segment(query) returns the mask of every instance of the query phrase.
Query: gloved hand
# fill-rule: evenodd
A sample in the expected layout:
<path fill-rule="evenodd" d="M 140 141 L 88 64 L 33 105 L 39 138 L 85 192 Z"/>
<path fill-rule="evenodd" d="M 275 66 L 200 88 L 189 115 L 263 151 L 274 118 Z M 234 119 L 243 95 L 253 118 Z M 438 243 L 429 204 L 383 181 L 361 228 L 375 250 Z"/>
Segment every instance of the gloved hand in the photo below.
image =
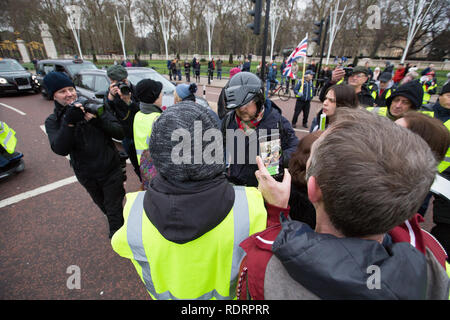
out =
<path fill-rule="evenodd" d="M 69 124 L 74 124 L 83 120 L 85 115 L 82 109 L 77 107 L 71 106 L 70 106 L 65 113 L 64 117 L 65 121 Z"/>

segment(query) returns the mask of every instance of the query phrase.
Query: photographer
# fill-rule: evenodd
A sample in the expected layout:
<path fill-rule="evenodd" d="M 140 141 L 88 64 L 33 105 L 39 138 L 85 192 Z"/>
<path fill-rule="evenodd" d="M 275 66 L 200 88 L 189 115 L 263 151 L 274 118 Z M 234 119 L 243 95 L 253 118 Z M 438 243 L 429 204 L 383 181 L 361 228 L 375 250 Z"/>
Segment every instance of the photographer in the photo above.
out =
<path fill-rule="evenodd" d="M 73 82 L 64 74 L 60 72 L 51 72 L 44 77 L 44 84 L 50 97 L 54 98 L 55 110 L 45 121 L 45 126 L 51 148 L 56 154 L 64 156 L 70 155 L 70 163 L 78 180 L 88 192 L 93 200 L 107 217 L 109 225 L 109 238 L 123 225 L 122 202 L 125 192 L 123 185 L 124 178 L 119 154 L 111 138 L 122 139 L 124 135 L 122 127 L 115 117 L 105 108 L 99 105 L 80 104 L 77 100 L 77 94 Z"/>
<path fill-rule="evenodd" d="M 359 102 L 361 106 L 366 107 L 373 107 L 375 102 L 376 96 L 376 91 L 372 92 L 366 87 L 365 83 L 367 82 L 369 75 L 369 70 L 361 66 L 358 66 L 354 68 L 347 68 L 337 67 L 332 73 L 331 79 L 325 83 L 320 93 L 319 99 L 322 103 L 325 99 L 326 93 L 332 85 L 344 83 L 353 86 L 358 97 Z"/>
<path fill-rule="evenodd" d="M 119 65 L 109 67 L 107 74 L 111 83 L 107 96 L 105 96 L 104 102 L 108 107 L 111 112 L 117 119 L 122 126 L 124 133 L 124 138 L 122 141 L 123 148 L 128 155 L 137 176 L 141 181 L 139 166 L 136 155 L 135 144 L 133 138 L 133 123 L 135 115 L 139 110 L 139 102 L 135 94 L 135 89 L 127 79 L 128 75 L 127 70 L 123 67 Z"/>

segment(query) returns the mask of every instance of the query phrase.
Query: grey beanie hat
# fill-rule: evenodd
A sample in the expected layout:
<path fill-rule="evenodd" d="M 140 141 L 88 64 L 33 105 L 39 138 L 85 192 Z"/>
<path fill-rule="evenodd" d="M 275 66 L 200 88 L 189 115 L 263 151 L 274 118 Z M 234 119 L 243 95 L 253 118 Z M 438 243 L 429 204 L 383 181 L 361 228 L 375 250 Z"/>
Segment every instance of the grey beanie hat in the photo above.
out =
<path fill-rule="evenodd" d="M 167 108 L 155 122 L 154 122 L 151 135 L 149 149 L 153 162 L 158 173 L 167 179 L 183 182 L 192 181 L 199 181 L 211 179 L 217 176 L 223 172 L 225 167 L 223 157 L 223 148 L 222 135 L 216 121 L 210 114 L 206 108 L 192 101 L 184 101 Z M 206 137 L 204 135 L 208 129 L 217 129 L 208 131 L 213 135 Z M 210 159 L 204 159 L 206 155 Z"/>

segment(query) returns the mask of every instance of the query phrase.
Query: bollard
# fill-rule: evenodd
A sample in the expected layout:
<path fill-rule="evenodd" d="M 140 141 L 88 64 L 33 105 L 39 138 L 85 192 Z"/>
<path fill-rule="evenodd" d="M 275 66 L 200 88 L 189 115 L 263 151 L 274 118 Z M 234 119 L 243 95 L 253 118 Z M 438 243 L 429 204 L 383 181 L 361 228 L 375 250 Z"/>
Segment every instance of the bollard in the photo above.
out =
<path fill-rule="evenodd" d="M 206 85 L 203 85 L 203 99 L 207 100 L 206 99 Z"/>

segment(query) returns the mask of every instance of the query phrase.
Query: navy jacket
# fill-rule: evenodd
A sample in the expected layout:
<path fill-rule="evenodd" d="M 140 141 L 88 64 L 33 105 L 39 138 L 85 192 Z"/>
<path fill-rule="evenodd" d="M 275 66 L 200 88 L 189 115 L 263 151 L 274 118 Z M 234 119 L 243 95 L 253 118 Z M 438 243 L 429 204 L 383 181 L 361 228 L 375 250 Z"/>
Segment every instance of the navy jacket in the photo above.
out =
<path fill-rule="evenodd" d="M 259 135 L 261 129 L 266 129 L 269 136 L 273 129 L 278 129 L 281 135 L 282 161 L 284 167 L 287 168 L 287 164 L 293 152 L 295 151 L 299 141 L 295 134 L 290 122 L 282 116 L 282 110 L 274 103 L 268 99 L 265 101 L 265 110 L 263 118 L 258 126 L 256 130 L 256 136 L 245 137 L 245 150 L 238 149 L 238 137 L 234 135 L 234 143 L 232 164 L 228 167 L 227 174 L 229 181 L 236 185 L 257 186 L 258 183 L 254 173 L 258 169 L 256 163 L 256 159 L 249 159 L 250 149 L 250 138 L 254 144 L 254 139 L 258 139 Z M 236 121 L 235 111 L 227 114 L 223 121 L 222 129 L 229 129 L 238 130 L 238 125 Z M 238 164 L 239 156 L 242 156 L 242 151 L 245 151 L 245 164 Z M 256 143 L 257 147 L 257 153 L 259 156 L 259 143 Z M 226 137 L 224 140 L 230 149 L 230 141 L 225 141 Z"/>

